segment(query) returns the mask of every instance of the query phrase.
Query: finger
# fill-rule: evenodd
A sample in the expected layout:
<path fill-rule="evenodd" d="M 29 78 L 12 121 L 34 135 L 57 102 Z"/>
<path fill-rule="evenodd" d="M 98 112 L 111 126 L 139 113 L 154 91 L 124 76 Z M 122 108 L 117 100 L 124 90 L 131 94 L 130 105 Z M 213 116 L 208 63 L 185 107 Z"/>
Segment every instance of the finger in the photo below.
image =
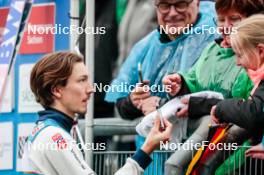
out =
<path fill-rule="evenodd" d="M 189 104 L 189 98 L 185 97 L 187 98 L 182 98 L 181 101 L 183 104 Z"/>
<path fill-rule="evenodd" d="M 138 95 L 130 95 L 130 97 L 131 101 L 135 103 L 140 103 L 135 101 L 138 101 L 140 100 L 140 96 Z"/>
<path fill-rule="evenodd" d="M 174 90 L 179 89 L 180 85 L 180 84 L 173 82 L 171 84 L 171 89 L 176 89 Z"/>
<path fill-rule="evenodd" d="M 214 123 L 218 124 L 219 122 L 218 118 L 214 115 L 211 115 L 211 118 Z"/>
<path fill-rule="evenodd" d="M 134 94 L 137 95 L 142 94 L 150 91 L 149 90 L 149 89 L 145 87 L 141 86 L 143 87 L 136 87 L 133 91 Z"/>
<path fill-rule="evenodd" d="M 211 109 L 211 110 L 210 114 L 212 115 L 216 115 L 215 114 L 216 105 L 214 105 Z"/>
<path fill-rule="evenodd" d="M 150 97 L 150 93 L 148 92 L 146 93 L 138 94 L 134 94 L 133 97 L 134 100 L 141 100 L 139 99 L 145 100 L 145 99 Z"/>
<path fill-rule="evenodd" d="M 145 100 L 149 98 L 150 97 L 150 93 L 146 93 L 139 95 L 139 97 L 140 99 Z M 148 102 L 148 101 L 147 100 L 147 102 Z"/>
<path fill-rule="evenodd" d="M 157 117 L 155 118 L 154 125 L 154 129 L 157 131 L 159 131 L 160 125 L 160 119 L 158 115 L 158 114 L 157 112 Z"/>
<path fill-rule="evenodd" d="M 254 150 L 253 151 L 247 152 L 246 153 L 247 155 L 258 154 L 264 154 L 264 151 Z"/>
<path fill-rule="evenodd" d="M 180 84 L 174 83 L 173 82 L 170 89 L 170 93 L 175 94 L 173 95 L 177 95 L 175 93 L 179 92 L 180 88 L 181 88 Z"/>
<path fill-rule="evenodd" d="M 178 82 L 176 78 L 174 76 L 170 75 L 166 76 L 163 80 L 163 84 L 166 85 L 172 85 L 172 83 L 174 83 Z"/>
<path fill-rule="evenodd" d="M 189 108 L 185 107 L 180 110 L 180 111 L 176 113 L 177 117 L 181 117 L 179 118 L 184 117 L 185 117 L 188 111 L 188 109 Z"/>
<path fill-rule="evenodd" d="M 264 153 L 255 153 L 251 155 L 252 158 L 257 159 L 264 159 Z"/>
<path fill-rule="evenodd" d="M 215 124 L 218 124 L 220 122 L 218 120 L 214 115 L 212 119 Z"/>
<path fill-rule="evenodd" d="M 149 106 L 145 107 L 147 106 L 143 104 L 141 109 L 145 116 L 146 115 L 147 115 L 152 112 L 156 110 L 156 108 L 154 107 L 147 107 Z"/>
<path fill-rule="evenodd" d="M 245 152 L 245 156 L 248 157 L 250 157 L 252 153 L 250 152 Z"/>
<path fill-rule="evenodd" d="M 256 145 L 247 150 L 246 152 L 264 152 L 264 149 L 263 149 L 261 144 L 257 144 L 259 145 Z"/>
<path fill-rule="evenodd" d="M 160 134 L 163 134 L 161 135 L 164 139 L 162 140 L 166 141 L 164 140 L 169 140 L 171 138 L 171 134 L 173 129 L 173 126 L 165 117 L 164 120 L 163 119 L 165 126 L 166 126 L 164 131 Z"/>
<path fill-rule="evenodd" d="M 137 106 L 138 109 L 141 110 L 142 110 L 142 106 L 143 106 L 142 100 L 139 100 L 139 102 Z"/>
<path fill-rule="evenodd" d="M 165 76 L 162 81 L 164 85 L 170 85 L 172 82 L 169 77 L 170 76 Z"/>
<path fill-rule="evenodd" d="M 250 149 L 246 150 L 245 154 L 247 155 L 245 156 L 250 156 L 256 152 L 258 152 L 260 151 L 256 149 L 255 146 L 251 147 Z"/>
<path fill-rule="evenodd" d="M 245 154 L 247 157 L 250 153 L 251 155 L 252 149 L 251 148 L 247 150 L 246 150 Z"/>
<path fill-rule="evenodd" d="M 146 111 L 142 110 L 142 112 L 144 115 L 145 116 L 149 114 L 146 112 Z"/>
<path fill-rule="evenodd" d="M 181 78 L 180 77 L 178 74 L 173 74 L 170 78 L 171 81 L 178 83 L 180 83 Z"/>
<path fill-rule="evenodd" d="M 166 130 L 172 130 L 173 126 L 166 118 L 163 118 L 164 123 L 166 128 Z"/>
<path fill-rule="evenodd" d="M 149 85 L 150 84 L 150 80 L 144 80 L 143 83 L 145 85 Z"/>

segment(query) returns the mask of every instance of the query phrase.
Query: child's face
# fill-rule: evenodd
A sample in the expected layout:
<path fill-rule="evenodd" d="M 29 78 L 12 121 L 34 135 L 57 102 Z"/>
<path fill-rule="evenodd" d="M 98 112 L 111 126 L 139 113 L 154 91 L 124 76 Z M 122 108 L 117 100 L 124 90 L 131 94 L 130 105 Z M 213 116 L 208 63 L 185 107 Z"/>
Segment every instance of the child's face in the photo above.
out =
<path fill-rule="evenodd" d="M 245 68 L 246 69 L 257 70 L 261 65 L 258 64 L 259 61 L 258 60 L 262 59 L 263 55 L 260 51 L 258 47 L 258 46 L 256 47 L 251 49 L 245 48 L 235 49 L 234 47 L 234 51 L 236 54 L 236 62 L 237 66 L 240 66 Z M 263 46 L 263 50 L 264 52 L 264 48 Z M 262 60 L 261 62 L 263 62 Z"/>
<path fill-rule="evenodd" d="M 240 66 L 245 68 L 246 69 L 251 69 L 253 70 L 252 66 L 248 60 L 249 58 L 247 57 L 249 57 L 247 53 L 239 51 L 236 51 L 236 62 L 237 66 Z"/>

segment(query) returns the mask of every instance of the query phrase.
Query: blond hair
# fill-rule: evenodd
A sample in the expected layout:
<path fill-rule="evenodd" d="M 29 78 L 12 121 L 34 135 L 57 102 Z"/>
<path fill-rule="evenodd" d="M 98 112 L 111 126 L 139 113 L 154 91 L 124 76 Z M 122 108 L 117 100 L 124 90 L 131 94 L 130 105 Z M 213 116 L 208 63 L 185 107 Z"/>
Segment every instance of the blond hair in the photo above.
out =
<path fill-rule="evenodd" d="M 246 60 L 247 63 L 256 65 L 259 67 L 263 62 L 263 60 L 260 60 L 256 54 L 256 46 L 261 43 L 263 43 L 264 45 L 264 15 L 262 14 L 257 14 L 245 19 L 241 22 L 234 28 L 235 32 L 231 34 L 231 42 L 232 48 L 236 51 L 240 50 L 239 51 L 244 54 L 247 55 Z"/>

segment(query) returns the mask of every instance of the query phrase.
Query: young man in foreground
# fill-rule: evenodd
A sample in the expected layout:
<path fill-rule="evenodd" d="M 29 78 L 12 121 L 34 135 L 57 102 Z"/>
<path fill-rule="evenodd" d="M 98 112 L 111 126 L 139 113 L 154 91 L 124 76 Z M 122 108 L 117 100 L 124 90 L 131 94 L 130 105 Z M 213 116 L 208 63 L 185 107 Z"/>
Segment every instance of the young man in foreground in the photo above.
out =
<path fill-rule="evenodd" d="M 39 118 L 36 123 L 37 124 L 29 137 L 28 137 L 23 158 L 23 163 L 24 171 L 39 174 L 57 174 L 70 175 L 74 174 L 83 175 L 81 174 L 89 175 L 96 174 L 87 164 L 77 144 L 71 136 L 70 131 L 73 125 L 76 114 L 85 114 L 87 110 L 87 104 L 91 94 L 94 92 L 93 88 L 89 83 L 89 78 L 87 69 L 82 58 L 70 52 L 59 52 L 44 56 L 41 60 L 36 63 L 31 73 L 30 82 L 31 89 L 36 97 L 37 102 L 43 106 L 46 110 L 38 112 Z M 128 158 L 126 163 L 115 175 L 127 174 L 136 175 L 141 174 L 151 161 L 149 154 L 159 145 L 162 140 L 168 140 L 171 132 L 172 126 L 169 122 L 165 120 L 166 129 L 163 131 L 160 130 L 160 121 L 157 119 L 153 128 L 141 149 L 134 154 L 131 158 Z"/>

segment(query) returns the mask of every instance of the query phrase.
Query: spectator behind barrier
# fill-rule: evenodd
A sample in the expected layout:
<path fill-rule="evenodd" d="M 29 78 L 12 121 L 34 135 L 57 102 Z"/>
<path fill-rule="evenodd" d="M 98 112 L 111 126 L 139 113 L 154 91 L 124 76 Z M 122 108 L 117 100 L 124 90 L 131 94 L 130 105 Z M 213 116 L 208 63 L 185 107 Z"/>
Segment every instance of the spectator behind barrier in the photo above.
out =
<path fill-rule="evenodd" d="M 161 91 L 152 88 L 152 91 L 144 91 L 142 85 L 136 85 L 139 81 L 137 67 L 140 62 L 142 65 L 142 75 L 145 83 L 152 87 L 154 85 L 162 87 L 162 77 L 171 72 L 181 71 L 185 72 L 196 62 L 205 46 L 216 37 L 205 30 L 202 30 L 203 26 L 214 27 L 213 19 L 211 15 L 206 16 L 202 13 L 199 13 L 199 0 L 186 0 L 182 1 L 176 0 L 156 0 L 155 2 L 158 21 L 160 27 L 149 34 L 137 43 L 134 46 L 125 62 L 122 66 L 118 75 L 111 84 L 111 87 L 106 94 L 105 100 L 109 102 L 115 102 L 121 116 L 126 119 L 134 119 L 143 115 L 141 102 L 145 99 L 150 99 L 154 105 L 162 97 L 166 97 L 166 92 L 161 90 Z M 184 34 L 176 27 L 186 27 L 191 30 L 197 31 Z M 134 91 L 130 92 L 131 87 L 135 87 Z M 117 90 L 120 86 L 123 87 L 121 91 Z M 215 10 L 211 9 L 213 15 Z M 164 31 L 167 27 L 167 31 Z M 203 34 L 198 34 L 200 32 Z"/>
<path fill-rule="evenodd" d="M 242 68 L 236 65 L 234 52 L 231 48 L 228 30 L 231 31 L 233 26 L 249 16 L 253 14 L 260 13 L 263 9 L 264 4 L 262 0 L 255 2 L 248 0 L 216 0 L 217 23 L 222 34 L 222 38 L 218 39 L 214 42 L 208 45 L 195 65 L 191 70 L 186 73 L 181 72 L 165 76 L 162 82 L 166 85 L 171 85 L 171 97 L 188 93 L 192 93 L 207 90 L 217 91 L 223 94 L 225 98 L 242 98 L 247 99 L 251 90 L 253 85 L 245 70 Z M 192 134 L 185 143 L 200 143 L 206 139 L 209 131 L 208 124 L 211 123 L 210 113 L 211 107 L 220 100 L 212 99 L 209 100 L 197 97 L 193 97 L 189 99 L 184 99 L 181 101 L 188 106 L 175 114 L 178 117 L 184 118 L 188 117 L 187 129 L 189 134 Z M 167 160 L 165 168 L 165 174 L 180 174 L 184 171 L 184 167 L 191 161 L 193 151 L 180 149 L 180 151 L 177 151 Z M 213 170 L 214 166 L 210 164 L 209 167 Z M 218 161 L 212 161 L 212 163 L 216 163 Z"/>
<path fill-rule="evenodd" d="M 251 92 L 251 96 L 248 100 L 238 99 L 230 99 L 221 101 L 217 105 L 212 108 L 211 112 L 212 120 L 216 123 L 233 123 L 239 126 L 252 131 L 259 132 L 263 133 L 264 119 L 264 51 L 264 15 L 255 15 L 240 23 L 237 27 L 237 34 L 231 34 L 231 44 L 237 56 L 236 59 L 236 64 L 246 69 L 251 79 L 255 85 Z M 253 147 L 246 152 L 246 156 L 251 156 L 254 158 L 260 158 L 264 160 L 264 137 L 263 142 L 258 145 Z"/>

